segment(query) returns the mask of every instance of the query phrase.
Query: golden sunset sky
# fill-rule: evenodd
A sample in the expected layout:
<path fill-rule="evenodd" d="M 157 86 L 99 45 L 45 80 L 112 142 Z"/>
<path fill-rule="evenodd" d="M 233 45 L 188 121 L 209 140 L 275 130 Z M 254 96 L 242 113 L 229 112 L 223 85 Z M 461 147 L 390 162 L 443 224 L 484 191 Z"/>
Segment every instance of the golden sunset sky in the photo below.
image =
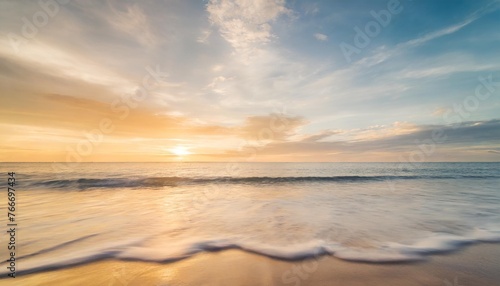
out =
<path fill-rule="evenodd" d="M 500 1 L 302 1 L 267 0 L 153 1 L 47 1 L 0 1 L 0 161 L 94 162 L 109 161 L 340 161 L 500 161 Z"/>

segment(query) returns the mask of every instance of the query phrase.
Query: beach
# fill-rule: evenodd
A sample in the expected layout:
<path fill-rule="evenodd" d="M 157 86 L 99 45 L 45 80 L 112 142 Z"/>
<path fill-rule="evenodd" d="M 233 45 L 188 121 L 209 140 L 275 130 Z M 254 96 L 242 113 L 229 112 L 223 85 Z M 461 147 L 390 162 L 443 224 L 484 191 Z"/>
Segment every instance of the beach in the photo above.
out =
<path fill-rule="evenodd" d="M 171 263 L 151 263 L 132 261 L 105 260 L 89 264 L 40 273 L 25 275 L 15 278 L 15 284 L 12 278 L 0 279 L 0 285 L 117 285 L 170 285 L 174 286 L 217 285 L 233 286 L 238 285 L 343 285 L 356 286 L 360 285 L 457 286 L 496 286 L 500 280 L 500 244 L 485 244 L 471 246 L 457 253 L 434 256 L 429 261 L 405 264 L 372 264 L 347 262 L 328 256 L 323 256 L 317 259 L 291 262 L 276 260 L 255 254 L 234 250 L 199 254 L 191 258 Z"/>

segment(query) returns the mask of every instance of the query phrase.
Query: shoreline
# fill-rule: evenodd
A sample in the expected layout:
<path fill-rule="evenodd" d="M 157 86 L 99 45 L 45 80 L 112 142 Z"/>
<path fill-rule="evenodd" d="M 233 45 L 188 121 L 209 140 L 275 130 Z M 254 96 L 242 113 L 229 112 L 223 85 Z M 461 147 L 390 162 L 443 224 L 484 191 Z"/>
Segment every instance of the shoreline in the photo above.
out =
<path fill-rule="evenodd" d="M 408 263 L 364 263 L 344 261 L 328 255 L 313 259 L 294 261 L 279 260 L 252 253 L 232 249 L 215 252 L 204 252 L 176 262 L 160 263 L 114 260 L 108 259 L 70 267 L 22 275 L 12 278 L 0 278 L 0 285 L 52 285 L 184 285 L 307 285 L 416 285 L 440 285 L 467 286 L 471 285 L 492 286 L 497 285 L 500 280 L 500 243 L 486 243 L 470 246 L 456 252 L 431 256 L 428 261 Z"/>

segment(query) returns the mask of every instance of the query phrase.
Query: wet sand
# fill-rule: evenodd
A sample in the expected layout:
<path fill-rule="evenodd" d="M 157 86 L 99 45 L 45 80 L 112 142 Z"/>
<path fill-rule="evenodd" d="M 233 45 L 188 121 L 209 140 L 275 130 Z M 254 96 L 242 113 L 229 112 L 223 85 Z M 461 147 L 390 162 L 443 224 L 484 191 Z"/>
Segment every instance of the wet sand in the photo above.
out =
<path fill-rule="evenodd" d="M 483 244 L 468 247 L 461 251 L 446 255 L 435 255 L 425 262 L 406 264 L 371 264 L 347 262 L 328 256 L 302 261 L 293 262 L 276 260 L 254 254 L 233 250 L 199 254 L 191 258 L 171 263 L 151 263 L 136 261 L 127 261 L 105 260 L 83 265 L 50 271 L 23 275 L 14 278 L 4 278 L 0 280 L 0 285 L 116 285 L 120 286 L 131 285 L 167 285 L 172 286 L 225 285 L 229 286 L 244 285 L 355 285 L 386 285 L 467 286 L 500 286 L 500 244 Z"/>

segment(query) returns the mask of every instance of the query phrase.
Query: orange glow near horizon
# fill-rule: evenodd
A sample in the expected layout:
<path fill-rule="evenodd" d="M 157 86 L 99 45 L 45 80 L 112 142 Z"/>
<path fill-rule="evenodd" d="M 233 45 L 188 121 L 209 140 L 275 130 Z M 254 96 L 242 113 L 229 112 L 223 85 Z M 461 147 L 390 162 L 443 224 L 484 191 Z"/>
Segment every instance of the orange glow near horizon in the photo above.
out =
<path fill-rule="evenodd" d="M 177 146 L 171 149 L 168 150 L 173 154 L 177 156 L 182 157 L 192 154 L 188 149 L 187 147 L 180 145 Z"/>

